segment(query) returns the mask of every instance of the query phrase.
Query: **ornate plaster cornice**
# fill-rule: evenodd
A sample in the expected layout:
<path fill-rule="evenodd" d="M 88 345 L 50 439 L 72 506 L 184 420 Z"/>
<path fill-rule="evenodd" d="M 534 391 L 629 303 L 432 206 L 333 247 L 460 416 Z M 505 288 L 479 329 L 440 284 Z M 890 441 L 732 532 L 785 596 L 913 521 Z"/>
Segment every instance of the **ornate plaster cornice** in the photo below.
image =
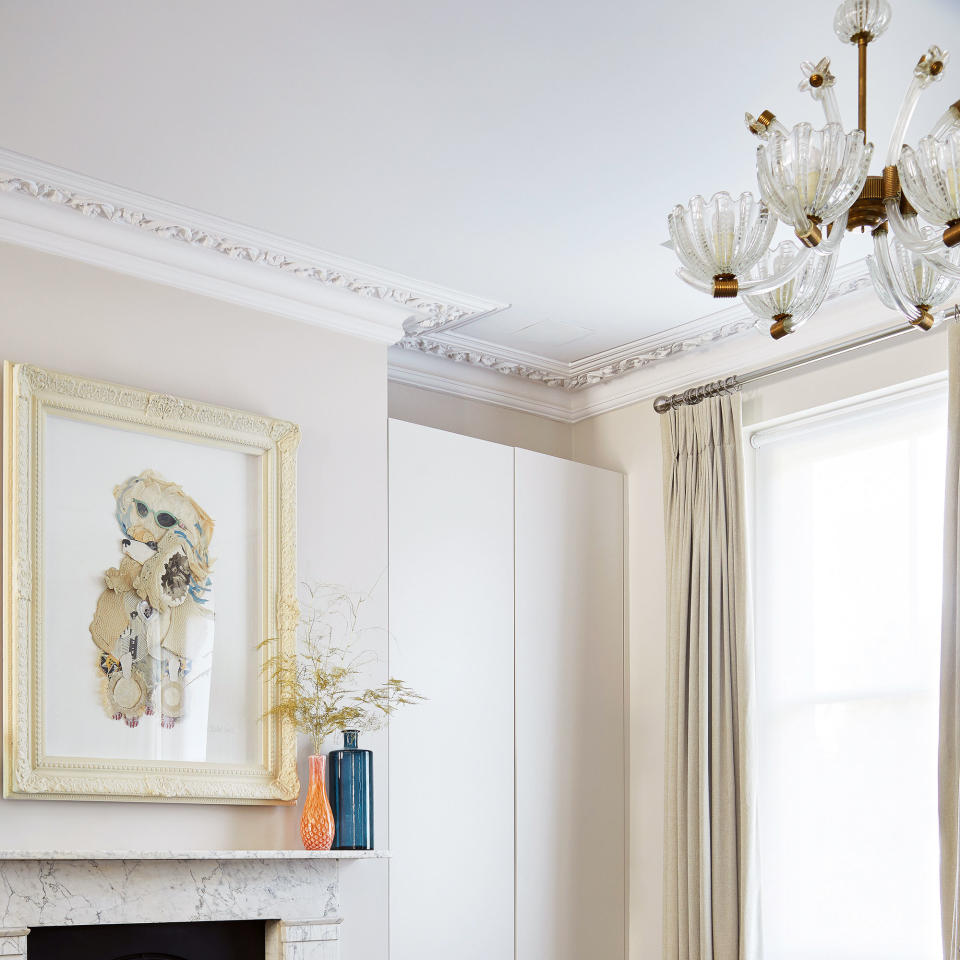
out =
<path fill-rule="evenodd" d="M 398 339 L 403 332 L 414 334 L 457 326 L 504 309 L 507 305 L 449 290 L 222 219 L 109 184 L 10 151 L 0 150 L 0 192 L 19 198 L 34 201 L 95 221 L 113 224 L 159 239 L 173 241 L 208 257 L 211 252 L 235 264 L 248 264 L 260 271 L 267 269 L 336 292 L 402 309 L 407 314 L 402 328 L 392 340 Z M 49 248 L 69 256 L 72 250 L 61 238 Z M 9 229 L 12 213 L 21 213 L 5 205 L 0 214 Z M 37 227 L 29 218 L 12 217 L 24 227 Z M 246 284 L 257 287 L 256 273 L 247 274 Z M 17 240 L 6 229 L 2 238 Z"/>
<path fill-rule="evenodd" d="M 557 362 L 470 337 L 473 322 L 510 306 L 418 281 L 272 234 L 100 181 L 0 148 L 0 238 L 266 311 L 397 345 L 405 351 L 418 352 L 572 394 L 742 335 L 750 329 L 753 320 L 742 306 L 733 307 L 658 334 L 570 363 Z M 832 300 L 852 294 L 870 283 L 863 262 L 841 268 L 827 299 Z"/>
<path fill-rule="evenodd" d="M 773 356 L 786 357 L 796 345 L 792 341 L 780 346 L 753 328 L 753 317 L 740 304 L 632 343 L 569 364 L 499 347 L 469 336 L 469 327 L 406 338 L 391 352 L 390 379 L 397 383 L 477 400 L 572 423 L 723 374 L 772 361 Z M 838 314 L 835 307 L 829 322 L 804 331 L 804 348 L 861 333 L 877 321 L 876 311 L 862 297 Z M 838 301 L 869 288 L 870 279 L 863 261 L 839 267 L 827 300 Z"/>
<path fill-rule="evenodd" d="M 638 352 L 634 352 L 602 365 L 592 367 L 569 377 L 564 385 L 567 390 L 576 390 L 610 381 L 628 373 L 647 368 L 664 360 L 686 354 L 705 346 L 743 334 L 753 327 L 752 320 L 735 319 L 692 335 L 674 339 L 665 338 L 658 344 Z"/>
<path fill-rule="evenodd" d="M 407 335 L 396 346 L 405 350 L 416 351 L 456 362 L 463 363 L 554 387 L 567 388 L 567 378 L 544 368 L 521 363 L 480 347 L 468 347 L 429 336 L 419 335 Z"/>
<path fill-rule="evenodd" d="M 601 384 L 746 333 L 754 327 L 754 318 L 741 304 L 658 334 L 572 363 L 561 363 L 540 358 L 470 338 L 468 325 L 458 325 L 457 330 L 440 330 L 408 335 L 396 345 L 405 350 L 413 350 L 571 392 Z M 860 261 L 841 268 L 826 300 L 835 300 L 857 292 L 871 284 L 864 261 Z"/>
<path fill-rule="evenodd" d="M 569 369 L 565 372 L 521 362 L 506 355 L 430 336 L 407 336 L 396 346 L 408 350 L 415 350 L 457 362 L 464 363 L 568 391 L 575 391 L 611 380 L 628 373 L 645 368 L 660 361 L 686 353 L 708 344 L 744 333 L 753 326 L 748 320 L 734 320 L 691 336 L 674 339 L 664 339 L 654 346 L 600 364 L 579 369 L 585 363 L 567 365 Z"/>

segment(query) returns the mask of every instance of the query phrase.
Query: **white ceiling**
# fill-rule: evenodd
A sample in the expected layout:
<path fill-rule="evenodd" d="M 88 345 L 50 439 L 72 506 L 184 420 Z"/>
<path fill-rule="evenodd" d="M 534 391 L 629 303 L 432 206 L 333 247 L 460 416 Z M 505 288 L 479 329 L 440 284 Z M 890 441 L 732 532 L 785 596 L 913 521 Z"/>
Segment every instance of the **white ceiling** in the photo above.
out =
<path fill-rule="evenodd" d="M 743 112 L 771 108 L 787 123 L 820 119 L 819 108 L 796 91 L 799 60 L 831 55 L 848 126 L 855 125 L 855 52 L 832 35 L 833 0 L 814 0 L 804 5 L 758 0 L 688 3 L 563 0 L 368 0 L 167 0 L 158 4 L 122 0 L 6 0 L 0 34 L 1 145 L 109 181 L 274 232 L 423 280 L 514 305 L 459 332 L 562 362 L 572 362 L 713 313 L 718 305 L 675 280 L 675 255 L 663 247 L 668 209 L 693 194 L 754 189 L 753 138 L 743 129 Z M 870 132 L 880 155 L 914 62 L 932 41 L 948 47 L 960 38 L 960 5 L 954 0 L 895 0 L 891 29 L 871 50 Z M 913 127 L 914 140 L 960 92 L 960 50 L 944 81 L 926 96 Z M 848 240 L 847 262 L 868 253 L 865 239 Z"/>

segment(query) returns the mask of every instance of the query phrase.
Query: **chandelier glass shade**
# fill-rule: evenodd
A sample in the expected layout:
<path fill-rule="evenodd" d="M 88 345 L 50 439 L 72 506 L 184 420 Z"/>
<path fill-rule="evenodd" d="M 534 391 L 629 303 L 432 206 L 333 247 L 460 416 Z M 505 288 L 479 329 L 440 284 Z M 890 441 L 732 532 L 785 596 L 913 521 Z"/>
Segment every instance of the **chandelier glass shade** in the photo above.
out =
<path fill-rule="evenodd" d="M 866 258 L 872 282 L 879 299 L 889 308 L 903 313 L 917 325 L 928 330 L 933 324 L 932 309 L 940 306 L 955 292 L 960 280 L 945 275 L 923 257 L 912 252 L 898 240 L 883 233 L 876 237 L 874 255 Z M 922 230 L 925 239 L 935 239 L 937 230 L 925 226 Z"/>
<path fill-rule="evenodd" d="M 686 207 L 677 205 L 668 218 L 670 235 L 681 263 L 696 278 L 702 281 L 734 277 L 750 269 L 767 251 L 777 225 L 767 206 L 755 200 L 749 192 L 735 199 L 725 192 L 719 192 L 708 201 L 699 196 L 692 198 Z"/>
<path fill-rule="evenodd" d="M 836 35 L 859 50 L 858 126 L 851 129 L 843 124 L 829 58 L 802 62 L 799 88 L 821 106 L 825 122 L 821 128 L 804 121 L 788 128 L 768 109 L 756 117 L 746 113 L 747 128 L 759 139 L 756 158 L 759 199 L 746 192 L 737 199 L 721 192 L 706 201 L 700 196 L 674 208 L 668 218 L 671 240 L 682 266 L 677 275 L 688 284 L 715 297 L 741 297 L 746 307 L 779 339 L 795 331 L 820 308 L 828 293 L 843 238 L 851 229 L 870 230 L 875 249 L 867 264 L 879 300 L 923 330 L 932 327 L 937 311 L 954 293 L 960 280 L 960 101 L 950 106 L 914 148 L 904 141 L 922 92 L 942 78 L 950 55 L 932 45 L 913 67 L 907 90 L 891 135 L 882 175 L 869 174 L 875 148 L 866 135 L 868 45 L 886 31 L 892 17 L 889 0 L 842 0 L 833 19 Z M 796 237 L 770 249 L 776 227 L 782 221 Z"/>
<path fill-rule="evenodd" d="M 806 123 L 799 123 L 786 135 L 778 131 L 772 132 L 757 149 L 757 171 L 761 194 L 777 218 L 793 227 L 797 235 L 806 245 L 815 246 L 823 239 L 818 229 L 811 236 L 811 229 L 822 223 L 832 223 L 840 215 L 849 210 L 864 188 L 874 145 L 865 143 L 862 131 L 854 130 L 846 135 L 839 123 L 829 123 L 819 131 Z"/>
<path fill-rule="evenodd" d="M 858 36 L 867 32 L 875 39 L 885 31 L 891 19 L 892 11 L 888 0 L 853 0 L 853 2 L 842 3 L 836 13 L 834 20 L 834 30 L 839 39 L 844 42 L 855 44 Z"/>
<path fill-rule="evenodd" d="M 912 206 L 927 220 L 936 223 L 947 223 L 960 218 L 960 131 L 938 139 L 929 135 L 920 140 L 916 149 L 903 145 L 898 166 L 902 188 Z"/>

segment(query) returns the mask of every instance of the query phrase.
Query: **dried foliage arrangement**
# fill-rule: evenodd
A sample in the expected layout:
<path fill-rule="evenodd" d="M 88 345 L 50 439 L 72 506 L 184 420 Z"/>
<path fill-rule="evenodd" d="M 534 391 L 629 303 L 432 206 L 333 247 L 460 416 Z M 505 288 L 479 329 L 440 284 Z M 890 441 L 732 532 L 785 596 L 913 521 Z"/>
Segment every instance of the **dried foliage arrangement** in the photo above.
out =
<path fill-rule="evenodd" d="M 266 661 L 263 670 L 279 691 L 276 702 L 265 715 L 292 721 L 298 732 L 310 736 L 315 754 L 319 754 L 325 739 L 339 730 L 373 731 L 380 728 L 399 706 L 421 702 L 424 698 L 398 679 L 392 677 L 380 686 L 362 688 L 364 670 L 377 659 L 372 651 L 358 649 L 366 629 L 361 627 L 362 610 L 371 595 L 352 592 L 336 584 L 305 584 L 297 654 L 272 656 Z"/>

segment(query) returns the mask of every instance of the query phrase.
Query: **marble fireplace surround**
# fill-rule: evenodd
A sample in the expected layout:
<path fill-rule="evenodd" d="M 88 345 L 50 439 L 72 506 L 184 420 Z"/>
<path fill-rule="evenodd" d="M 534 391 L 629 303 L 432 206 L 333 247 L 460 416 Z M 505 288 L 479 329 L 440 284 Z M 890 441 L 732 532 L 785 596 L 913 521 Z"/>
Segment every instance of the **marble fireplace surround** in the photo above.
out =
<path fill-rule="evenodd" d="M 199 921 L 266 920 L 265 960 L 339 960 L 340 923 L 339 878 L 340 861 L 385 857 L 381 851 L 171 851 L 161 852 L 95 851 L 62 852 L 0 850 L 0 960 L 27 960 L 31 927 L 119 923 L 150 923 Z"/>

